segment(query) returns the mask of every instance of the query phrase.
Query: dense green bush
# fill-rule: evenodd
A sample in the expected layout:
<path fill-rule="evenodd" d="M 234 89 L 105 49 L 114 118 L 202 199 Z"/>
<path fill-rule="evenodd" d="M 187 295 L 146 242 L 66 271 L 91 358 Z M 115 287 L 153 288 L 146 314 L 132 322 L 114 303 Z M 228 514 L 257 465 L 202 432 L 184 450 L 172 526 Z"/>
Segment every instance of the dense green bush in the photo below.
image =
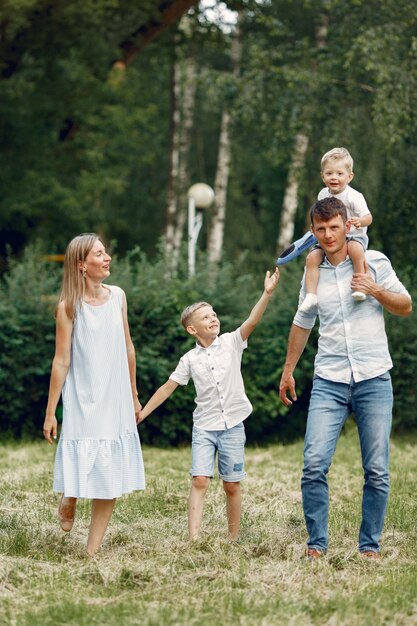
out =
<path fill-rule="evenodd" d="M 203 262 L 195 278 L 188 279 L 185 266 L 180 268 L 176 276 L 169 276 L 162 257 L 151 262 L 138 250 L 134 250 L 122 259 L 114 258 L 110 282 L 120 285 L 127 293 L 130 327 L 137 354 L 140 398 L 143 404 L 158 386 L 164 382 L 175 367 L 181 355 L 193 346 L 193 340 L 185 332 L 179 322 L 180 310 L 195 300 L 206 300 L 212 303 L 221 320 L 223 332 L 232 330 L 242 323 L 261 294 L 263 286 L 263 271 L 252 271 L 243 256 L 236 264 L 224 264 L 217 274 Z M 54 351 L 54 323 L 53 312 L 61 277 L 61 266 L 43 261 L 41 248 L 27 248 L 23 260 L 10 262 L 10 269 L 0 286 L 0 427 L 4 436 L 40 436 L 48 392 L 50 366 Z M 290 440 L 303 434 L 312 374 L 316 340 L 313 334 L 296 371 L 298 402 L 289 410 L 280 403 L 277 389 L 285 357 L 287 337 L 296 306 L 303 263 L 293 262 L 282 270 L 280 283 L 262 321 L 251 337 L 243 358 L 243 372 L 247 393 L 254 407 L 253 413 L 246 423 L 248 441 L 260 443 L 271 439 Z M 417 372 L 417 330 L 413 317 L 405 319 L 388 315 L 388 330 L 392 355 L 396 366 L 392 372 L 396 398 L 394 427 L 403 431 L 417 428 L 417 418 L 414 410 L 415 390 L 409 387 Z M 143 442 L 163 445 L 175 445 L 189 440 L 191 430 L 194 388 L 191 382 L 187 387 L 178 388 L 174 395 L 139 427 Z M 410 271 L 403 278 L 408 285 L 412 284 L 413 275 Z"/>
<path fill-rule="evenodd" d="M 137 352 L 139 388 L 141 401 L 145 402 L 157 387 L 164 383 L 182 355 L 194 345 L 193 339 L 186 334 L 179 321 L 180 313 L 189 303 L 202 299 L 211 303 L 221 319 L 222 332 L 234 330 L 244 321 L 263 290 L 264 272 L 260 271 L 256 276 L 247 268 L 245 255 L 235 264 L 224 264 L 218 273 L 214 273 L 210 267 L 202 263 L 196 277 L 190 280 L 186 275 L 186 267 L 181 267 L 177 275 L 169 278 L 162 260 L 150 263 L 136 250 L 115 263 L 112 272 L 112 280 L 126 291 L 128 299 L 130 328 Z M 302 395 L 298 404 L 290 413 L 280 402 L 277 389 L 285 356 L 287 336 L 296 305 L 299 283 L 302 273 L 301 266 L 295 265 L 291 268 L 285 268 L 275 294 L 261 323 L 252 336 L 243 358 L 243 371 L 247 393 L 254 407 L 253 415 L 246 423 L 248 441 L 261 442 L 267 439 L 290 439 L 303 434 L 305 418 L 305 404 Z M 139 427 L 142 438 L 145 442 L 166 444 L 189 441 L 195 392 L 191 382 L 187 387 L 178 388 L 173 396 Z M 305 353 L 297 375 L 300 392 L 311 378 L 314 342 Z"/>
<path fill-rule="evenodd" d="M 394 391 L 394 428 L 396 432 L 405 432 L 417 429 L 417 387 L 415 383 L 417 375 L 417 336 L 416 313 L 417 306 L 415 285 L 417 280 L 417 271 L 415 267 L 398 272 L 400 279 L 406 286 L 413 298 L 415 311 L 407 318 L 401 318 L 391 315 L 386 315 L 386 327 L 389 340 L 390 351 L 394 366 L 391 372 Z"/>
<path fill-rule="evenodd" d="M 3 435 L 38 435 L 41 430 L 48 388 L 50 366 L 54 350 L 55 334 L 53 312 L 60 279 L 60 271 L 44 261 L 39 246 L 27 250 L 22 262 L 10 260 L 10 269 L 0 286 L 0 428 Z"/>

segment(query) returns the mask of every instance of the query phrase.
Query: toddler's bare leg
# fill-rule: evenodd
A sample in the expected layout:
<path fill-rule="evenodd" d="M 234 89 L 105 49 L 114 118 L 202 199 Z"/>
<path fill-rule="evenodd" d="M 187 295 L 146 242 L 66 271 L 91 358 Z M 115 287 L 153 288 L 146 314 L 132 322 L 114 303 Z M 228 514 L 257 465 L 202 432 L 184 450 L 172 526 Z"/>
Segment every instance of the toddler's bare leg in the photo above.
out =
<path fill-rule="evenodd" d="M 240 530 L 241 508 L 241 497 L 240 482 L 227 482 L 223 481 L 223 485 L 226 495 L 226 508 L 227 514 L 229 535 L 230 539 L 235 540 L 239 537 Z"/>
<path fill-rule="evenodd" d="M 189 497 L 188 512 L 188 523 L 189 537 L 190 541 L 197 539 L 199 534 L 203 512 L 205 495 L 207 491 L 210 482 L 210 478 L 205 476 L 194 476 L 192 479 L 192 484 Z"/>
<path fill-rule="evenodd" d="M 319 279 L 319 266 L 322 262 L 323 258 L 323 253 L 321 249 L 315 249 L 307 255 L 306 264 L 306 276 L 305 280 L 306 290 L 306 296 L 299 308 L 299 312 L 307 312 L 313 307 L 317 305 L 317 287 Z"/>
<path fill-rule="evenodd" d="M 91 520 L 87 544 L 87 552 L 91 557 L 99 551 L 101 544 L 111 518 L 116 500 L 114 499 L 92 499 Z"/>
<path fill-rule="evenodd" d="M 353 264 L 354 272 L 357 273 L 365 273 L 365 255 L 363 246 L 357 241 L 349 240 L 347 244 L 348 252 L 350 258 Z M 358 291 L 354 291 L 351 296 L 357 301 L 362 301 L 366 299 L 366 295 L 362 292 Z"/>

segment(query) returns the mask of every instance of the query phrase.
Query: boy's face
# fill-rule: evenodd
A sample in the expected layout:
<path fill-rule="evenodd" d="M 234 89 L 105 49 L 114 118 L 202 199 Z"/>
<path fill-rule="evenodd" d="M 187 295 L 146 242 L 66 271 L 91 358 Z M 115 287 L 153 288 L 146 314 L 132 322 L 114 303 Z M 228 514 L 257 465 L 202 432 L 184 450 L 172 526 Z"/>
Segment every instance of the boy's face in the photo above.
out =
<path fill-rule="evenodd" d="M 340 159 L 336 160 L 330 160 L 326 162 L 321 173 L 323 182 L 332 194 L 338 194 L 342 192 L 353 178 L 353 173 L 350 172 L 344 159 Z"/>
<path fill-rule="evenodd" d="M 211 306 L 203 306 L 192 315 L 190 322 L 187 327 L 187 332 L 200 340 L 207 341 L 213 341 L 218 335 L 220 331 L 220 321 Z"/>

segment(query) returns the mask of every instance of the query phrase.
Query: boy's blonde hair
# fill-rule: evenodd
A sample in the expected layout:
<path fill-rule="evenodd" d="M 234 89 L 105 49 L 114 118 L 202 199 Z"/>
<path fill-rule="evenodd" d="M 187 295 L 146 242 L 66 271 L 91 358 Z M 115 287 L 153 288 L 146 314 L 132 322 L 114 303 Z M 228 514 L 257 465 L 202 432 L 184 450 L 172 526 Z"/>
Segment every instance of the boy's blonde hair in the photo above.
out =
<path fill-rule="evenodd" d="M 182 325 L 186 329 L 190 325 L 190 321 L 194 313 L 201 308 L 205 306 L 212 307 L 209 303 L 201 301 L 202 302 L 197 302 L 192 304 L 185 308 L 181 314 L 180 320 Z"/>
<path fill-rule="evenodd" d="M 344 160 L 349 173 L 352 173 L 353 169 L 353 160 L 349 152 L 346 148 L 342 147 L 337 147 L 332 149 L 324 154 L 321 160 L 321 171 L 323 171 L 327 162 L 331 160 Z"/>

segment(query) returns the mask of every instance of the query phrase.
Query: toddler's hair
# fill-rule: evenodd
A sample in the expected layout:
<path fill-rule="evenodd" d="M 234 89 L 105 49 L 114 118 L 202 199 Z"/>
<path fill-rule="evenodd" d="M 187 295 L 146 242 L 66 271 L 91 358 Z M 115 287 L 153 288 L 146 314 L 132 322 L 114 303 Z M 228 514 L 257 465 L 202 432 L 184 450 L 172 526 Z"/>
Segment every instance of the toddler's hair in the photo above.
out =
<path fill-rule="evenodd" d="M 191 318 L 196 311 L 205 306 L 212 307 L 209 303 L 201 301 L 202 302 L 197 302 L 192 304 L 185 308 L 181 314 L 180 320 L 182 325 L 186 330 Z"/>
<path fill-rule="evenodd" d="M 324 154 L 321 160 L 321 171 L 323 171 L 327 162 L 331 160 L 339 160 L 343 159 L 345 162 L 349 173 L 352 173 L 353 169 L 353 160 L 349 152 L 346 148 L 342 147 L 337 147 L 332 149 Z"/>

